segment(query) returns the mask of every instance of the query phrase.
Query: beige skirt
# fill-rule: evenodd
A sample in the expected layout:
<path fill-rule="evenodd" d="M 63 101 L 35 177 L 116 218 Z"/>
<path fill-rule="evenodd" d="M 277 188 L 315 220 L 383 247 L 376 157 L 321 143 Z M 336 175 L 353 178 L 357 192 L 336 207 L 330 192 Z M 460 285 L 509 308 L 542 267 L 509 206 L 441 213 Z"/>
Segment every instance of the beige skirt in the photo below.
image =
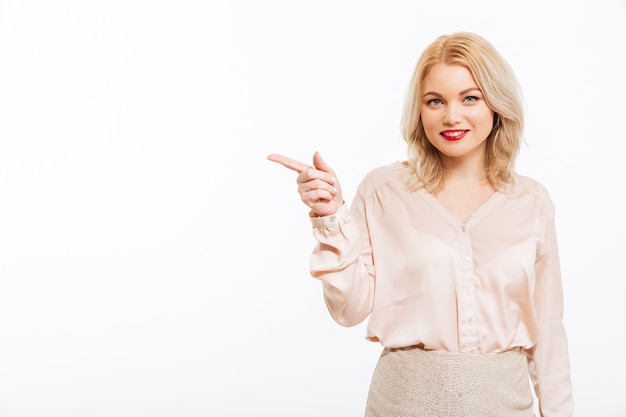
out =
<path fill-rule="evenodd" d="M 519 348 L 502 353 L 490 354 L 464 354 L 424 350 L 417 347 L 408 348 L 385 348 L 374 371 L 369 391 L 365 417 L 534 417 L 533 406 L 533 398 L 530 389 L 527 358 L 524 352 Z"/>

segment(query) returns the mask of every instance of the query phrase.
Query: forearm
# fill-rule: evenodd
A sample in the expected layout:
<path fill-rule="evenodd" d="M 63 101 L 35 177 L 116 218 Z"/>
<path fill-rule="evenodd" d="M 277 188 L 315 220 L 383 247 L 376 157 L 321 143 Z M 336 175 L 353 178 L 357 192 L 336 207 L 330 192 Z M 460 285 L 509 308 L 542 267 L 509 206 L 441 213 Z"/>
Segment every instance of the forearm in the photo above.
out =
<path fill-rule="evenodd" d="M 322 280 L 325 300 L 332 317 L 340 324 L 346 326 L 353 326 L 364 320 L 371 311 L 373 302 L 374 282 L 374 271 L 371 260 L 371 253 L 366 235 L 359 225 L 358 217 L 348 212 L 347 208 L 344 204 L 335 215 L 313 219 L 313 233 L 318 243 L 311 256 L 310 267 L 312 277 Z"/>

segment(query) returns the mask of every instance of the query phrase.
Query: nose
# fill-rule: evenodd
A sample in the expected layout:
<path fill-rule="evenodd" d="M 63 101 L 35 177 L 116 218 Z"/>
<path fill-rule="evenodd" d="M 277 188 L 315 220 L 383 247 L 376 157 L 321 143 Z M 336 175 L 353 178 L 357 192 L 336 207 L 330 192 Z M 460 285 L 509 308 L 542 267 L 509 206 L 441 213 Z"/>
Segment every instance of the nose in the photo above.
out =
<path fill-rule="evenodd" d="M 452 104 L 448 104 L 445 108 L 443 115 L 443 123 L 449 125 L 453 125 L 459 123 L 461 120 L 461 112 L 457 105 Z"/>

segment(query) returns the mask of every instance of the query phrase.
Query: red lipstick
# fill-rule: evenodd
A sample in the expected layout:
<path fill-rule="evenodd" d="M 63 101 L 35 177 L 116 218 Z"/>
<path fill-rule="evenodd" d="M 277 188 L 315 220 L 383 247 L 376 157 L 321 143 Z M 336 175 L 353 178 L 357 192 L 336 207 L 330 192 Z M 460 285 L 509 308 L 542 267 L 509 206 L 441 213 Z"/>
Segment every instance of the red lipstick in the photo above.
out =
<path fill-rule="evenodd" d="M 463 139 L 466 135 L 469 130 L 445 130 L 440 133 L 440 134 L 445 140 L 452 141 L 457 141 Z"/>

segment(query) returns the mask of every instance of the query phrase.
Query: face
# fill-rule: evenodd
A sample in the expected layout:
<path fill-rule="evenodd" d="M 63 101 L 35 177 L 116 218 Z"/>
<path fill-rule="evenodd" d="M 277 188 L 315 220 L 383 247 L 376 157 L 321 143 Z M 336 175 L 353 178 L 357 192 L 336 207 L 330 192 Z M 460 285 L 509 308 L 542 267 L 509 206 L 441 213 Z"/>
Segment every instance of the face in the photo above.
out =
<path fill-rule="evenodd" d="M 454 65 L 438 64 L 432 68 L 425 78 L 423 84 L 420 115 L 426 136 L 430 142 L 440 153 L 442 160 L 475 158 L 483 164 L 486 154 L 486 140 L 493 127 L 494 113 L 487 105 L 481 92 L 468 69 L 461 65 Z"/>

